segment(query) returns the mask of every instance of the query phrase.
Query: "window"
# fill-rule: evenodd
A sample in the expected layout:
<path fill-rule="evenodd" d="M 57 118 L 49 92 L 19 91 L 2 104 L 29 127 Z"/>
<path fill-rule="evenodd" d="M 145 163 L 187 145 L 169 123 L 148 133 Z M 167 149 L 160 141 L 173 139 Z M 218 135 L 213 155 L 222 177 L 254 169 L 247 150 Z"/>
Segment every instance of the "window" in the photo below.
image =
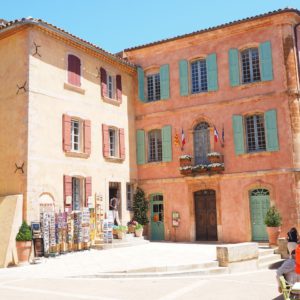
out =
<path fill-rule="evenodd" d="M 79 120 L 76 120 L 72 119 L 71 122 L 71 151 L 73 151 L 77 152 L 81 151 L 81 124 Z"/>
<path fill-rule="evenodd" d="M 82 200 L 83 194 L 82 189 L 83 191 L 83 186 L 82 181 L 84 181 L 79 179 L 81 178 L 73 177 L 72 178 L 72 204 L 73 210 L 80 210 L 83 202 Z"/>
<path fill-rule="evenodd" d="M 161 130 L 153 130 L 148 133 L 148 150 L 149 148 L 148 155 L 148 160 L 149 162 L 162 161 L 162 139 Z"/>
<path fill-rule="evenodd" d="M 127 210 L 132 211 L 133 209 L 133 199 L 134 189 L 133 184 L 127 183 L 126 187 L 127 203 Z"/>
<path fill-rule="evenodd" d="M 259 53 L 258 48 L 250 48 L 252 49 L 248 49 L 241 52 L 241 58 L 242 78 L 242 83 L 247 83 L 256 82 L 261 80 L 260 70 Z"/>
<path fill-rule="evenodd" d="M 161 96 L 160 93 L 160 74 L 158 73 L 159 74 L 148 75 L 147 78 L 147 84 L 148 100 L 149 102 L 153 101 L 160 100 Z"/>
<path fill-rule="evenodd" d="M 69 54 L 68 57 L 68 82 L 73 85 L 78 86 L 82 85 L 81 84 L 80 82 L 81 80 L 81 62 L 79 58 L 77 56 Z"/>
<path fill-rule="evenodd" d="M 206 92 L 208 88 L 207 85 L 207 75 L 206 60 L 199 60 L 191 63 L 191 89 L 192 93 L 195 93 Z"/>
<path fill-rule="evenodd" d="M 264 124 L 264 115 L 262 114 L 257 114 L 255 115 L 247 116 L 245 117 L 246 129 L 246 134 L 247 148 L 248 152 L 265 151 L 266 149 L 265 129 Z"/>
<path fill-rule="evenodd" d="M 113 99 L 115 99 L 115 77 L 111 76 L 113 75 L 107 74 L 107 94 L 108 98 Z"/>
<path fill-rule="evenodd" d="M 109 153 L 110 157 L 118 157 L 119 155 L 118 156 L 119 150 L 118 152 L 119 147 L 118 146 L 119 142 L 118 137 L 118 130 L 114 128 L 109 128 Z"/>

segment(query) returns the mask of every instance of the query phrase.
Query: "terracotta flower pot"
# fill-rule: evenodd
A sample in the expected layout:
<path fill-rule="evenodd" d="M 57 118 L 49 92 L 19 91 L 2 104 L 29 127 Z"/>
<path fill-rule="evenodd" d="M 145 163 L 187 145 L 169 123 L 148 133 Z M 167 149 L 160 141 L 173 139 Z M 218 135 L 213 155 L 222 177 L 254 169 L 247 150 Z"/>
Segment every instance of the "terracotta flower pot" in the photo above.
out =
<path fill-rule="evenodd" d="M 137 237 L 141 237 L 143 234 L 143 228 L 140 229 L 136 230 L 135 231 L 135 236 Z"/>
<path fill-rule="evenodd" d="M 191 164 L 191 159 L 187 158 L 181 158 L 180 161 L 180 167 L 190 166 Z"/>
<path fill-rule="evenodd" d="M 219 156 L 208 156 L 208 159 L 210 163 L 220 163 L 221 161 L 221 157 Z"/>
<path fill-rule="evenodd" d="M 280 233 L 281 231 L 280 227 L 266 227 L 269 239 L 269 244 L 272 245 L 277 245 L 277 241 Z"/>
<path fill-rule="evenodd" d="M 31 241 L 16 241 L 17 254 L 18 256 L 19 264 L 26 263 L 29 261 L 30 254 L 32 243 Z"/>

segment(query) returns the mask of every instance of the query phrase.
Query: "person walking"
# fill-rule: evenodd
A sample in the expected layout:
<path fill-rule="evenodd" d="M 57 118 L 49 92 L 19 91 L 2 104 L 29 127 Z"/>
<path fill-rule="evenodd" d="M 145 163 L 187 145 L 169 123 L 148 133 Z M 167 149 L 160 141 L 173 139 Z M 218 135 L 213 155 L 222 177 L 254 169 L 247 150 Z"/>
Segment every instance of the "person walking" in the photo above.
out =
<path fill-rule="evenodd" d="M 112 212 L 114 223 L 114 225 L 120 225 L 119 215 L 118 212 L 119 200 L 115 195 L 114 197 L 110 199 L 109 206 L 109 208 Z"/>
<path fill-rule="evenodd" d="M 287 246 L 290 257 L 292 252 L 292 251 L 296 249 L 298 240 L 298 233 L 296 228 L 294 227 L 292 227 L 287 234 L 287 242 L 288 240 Z"/>

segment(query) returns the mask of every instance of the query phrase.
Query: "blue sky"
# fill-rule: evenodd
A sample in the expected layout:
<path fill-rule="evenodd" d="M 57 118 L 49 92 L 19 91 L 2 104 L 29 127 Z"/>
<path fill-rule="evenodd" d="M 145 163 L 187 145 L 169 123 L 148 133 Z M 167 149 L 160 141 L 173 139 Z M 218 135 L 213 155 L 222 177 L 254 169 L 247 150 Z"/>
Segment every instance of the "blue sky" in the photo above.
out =
<path fill-rule="evenodd" d="M 286 7 L 292 7 L 300 10 L 300 0 L 254 0 L 250 1 L 238 0 L 212 0 L 208 1 L 198 0 L 153 0 L 149 1 L 139 0 L 87 0 L 83 1 L 75 0 L 13 0 L 7 1 L 1 0 L 0 18 L 11 20 L 29 16 L 42 19 L 52 24 L 62 28 L 113 53 L 117 52 L 123 49 L 187 33 L 247 17 Z"/>

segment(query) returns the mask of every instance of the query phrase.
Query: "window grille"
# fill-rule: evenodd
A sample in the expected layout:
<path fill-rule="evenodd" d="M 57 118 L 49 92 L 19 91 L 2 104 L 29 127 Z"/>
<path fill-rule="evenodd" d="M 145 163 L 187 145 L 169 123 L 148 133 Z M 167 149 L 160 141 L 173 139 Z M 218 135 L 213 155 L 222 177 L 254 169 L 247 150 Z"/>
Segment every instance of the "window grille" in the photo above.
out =
<path fill-rule="evenodd" d="M 162 161 L 162 143 L 161 130 L 154 130 L 148 133 L 148 147 L 149 145 L 148 160 L 149 162 Z"/>
<path fill-rule="evenodd" d="M 134 194 L 133 184 L 127 183 L 126 187 L 127 201 L 127 210 L 132 211 L 133 209 L 133 192 Z"/>
<path fill-rule="evenodd" d="M 160 74 L 155 74 L 147 76 L 147 80 L 148 96 L 148 100 L 149 102 L 152 101 L 160 100 Z"/>
<path fill-rule="evenodd" d="M 197 60 L 199 61 L 192 62 L 191 65 L 191 73 L 192 89 L 192 93 L 198 93 L 207 91 L 207 75 L 206 60 Z"/>
<path fill-rule="evenodd" d="M 241 52 L 242 75 L 242 82 L 245 83 L 249 83 L 259 81 L 261 80 L 259 62 L 259 53 L 257 48 L 250 48 L 252 49 L 248 49 Z"/>
<path fill-rule="evenodd" d="M 246 130 L 247 146 L 248 152 L 251 152 L 262 151 L 266 150 L 265 129 L 264 126 L 264 118 L 263 114 L 259 114 L 261 115 L 255 115 L 247 116 L 246 119 Z"/>

